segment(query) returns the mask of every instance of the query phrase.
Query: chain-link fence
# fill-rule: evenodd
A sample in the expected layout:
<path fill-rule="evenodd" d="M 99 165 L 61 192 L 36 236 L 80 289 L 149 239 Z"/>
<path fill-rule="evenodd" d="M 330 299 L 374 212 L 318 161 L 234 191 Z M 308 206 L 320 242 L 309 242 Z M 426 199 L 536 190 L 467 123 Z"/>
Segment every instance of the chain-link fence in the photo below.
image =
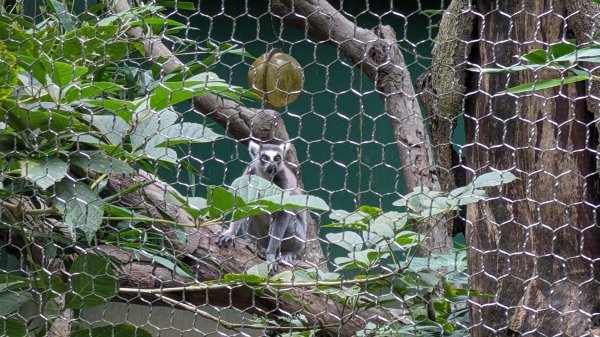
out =
<path fill-rule="evenodd" d="M 347 1 L 297 0 L 246 1 L 0 0 L 0 334 L 8 336 L 197 336 L 206 335 L 375 336 L 596 336 L 600 303 L 597 262 L 600 251 L 597 213 L 600 197 L 597 171 L 599 102 L 596 65 L 600 60 L 596 39 L 600 4 L 591 0 L 505 1 Z"/>

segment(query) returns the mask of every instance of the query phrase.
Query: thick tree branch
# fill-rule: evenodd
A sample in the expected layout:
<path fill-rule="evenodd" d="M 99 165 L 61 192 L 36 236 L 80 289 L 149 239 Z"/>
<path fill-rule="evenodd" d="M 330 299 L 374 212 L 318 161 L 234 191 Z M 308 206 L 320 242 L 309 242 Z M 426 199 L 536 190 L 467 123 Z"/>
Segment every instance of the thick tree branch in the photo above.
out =
<path fill-rule="evenodd" d="M 435 171 L 433 154 L 410 75 L 402 54 L 398 47 L 394 30 L 390 27 L 381 25 L 371 31 L 358 27 L 327 2 L 322 0 L 273 0 L 272 5 L 272 13 L 282 19 L 284 24 L 302 29 L 319 41 L 325 41 L 334 45 L 352 62 L 359 67 L 374 83 L 384 103 L 386 112 L 389 117 L 403 167 L 405 182 L 409 190 L 422 186 L 434 190 L 441 190 Z M 452 242 L 447 233 L 445 221 L 440 219 L 417 229 L 422 233 L 430 233 L 428 239 L 419 250 L 419 254 L 440 253 L 448 252 Z"/>

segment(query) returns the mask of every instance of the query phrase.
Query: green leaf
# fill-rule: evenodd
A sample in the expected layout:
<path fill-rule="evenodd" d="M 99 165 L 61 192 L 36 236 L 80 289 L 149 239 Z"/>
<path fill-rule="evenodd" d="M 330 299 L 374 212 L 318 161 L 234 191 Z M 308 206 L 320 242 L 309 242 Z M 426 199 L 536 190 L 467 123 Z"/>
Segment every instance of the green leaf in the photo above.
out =
<path fill-rule="evenodd" d="M 120 117 L 126 121 L 130 121 L 131 119 L 132 111 L 135 111 L 136 107 L 134 103 L 129 101 L 112 98 L 105 98 L 101 99 L 82 99 L 81 102 L 91 106 L 93 106 L 105 109 L 114 112 L 114 114 Z"/>
<path fill-rule="evenodd" d="M 265 179 L 255 175 L 244 175 L 232 182 L 231 186 L 231 190 L 236 196 L 241 197 L 244 201 L 248 202 L 272 196 L 282 196 L 284 191 L 279 187 L 273 183 Z"/>
<path fill-rule="evenodd" d="M 162 133 L 167 128 L 175 124 L 179 117 L 178 113 L 168 108 L 157 113 L 153 112 L 146 114 L 139 114 L 135 116 L 138 119 L 137 124 L 133 129 L 130 136 L 131 145 L 134 150 L 144 147 L 147 142 L 158 134 Z"/>
<path fill-rule="evenodd" d="M 28 337 L 28 331 L 27 326 L 25 321 L 15 318 L 0 319 L 0 335 L 10 337 Z"/>
<path fill-rule="evenodd" d="M 172 164 L 177 164 L 178 156 L 176 151 L 172 149 L 168 148 L 164 148 L 158 147 L 160 148 L 147 148 L 137 151 L 133 155 L 133 159 L 137 161 L 138 160 L 149 159 L 153 161 L 160 161 Z"/>
<path fill-rule="evenodd" d="M 104 208 L 104 203 L 97 193 L 84 183 L 79 181 L 75 182 L 66 179 L 55 185 L 56 193 L 54 199 L 56 207 L 64 213 L 64 221 L 74 238 L 76 238 L 76 230 L 78 229 L 83 231 L 88 242 L 92 241 L 103 220 Z"/>
<path fill-rule="evenodd" d="M 547 62 L 547 54 L 545 50 L 541 49 L 536 49 L 522 56 L 521 55 L 521 59 L 528 61 L 535 64 L 541 65 L 545 65 Z"/>
<path fill-rule="evenodd" d="M 381 216 L 377 218 L 371 223 L 369 228 L 369 232 L 376 234 L 378 236 L 385 238 L 392 238 L 395 236 L 395 232 L 390 223 L 393 223 L 386 217 Z"/>
<path fill-rule="evenodd" d="M 370 214 L 366 213 L 360 211 L 348 212 L 344 210 L 333 210 L 329 216 L 330 219 L 334 220 L 339 221 L 344 224 L 362 223 L 370 220 Z"/>
<path fill-rule="evenodd" d="M 174 1 L 158 0 L 157 3 L 158 5 L 163 6 L 167 8 L 174 8 L 182 10 L 195 10 L 195 7 L 193 2 L 180 1 Z"/>
<path fill-rule="evenodd" d="M 435 15 L 443 13 L 444 11 L 440 9 L 427 9 L 420 11 L 424 14 L 431 15 Z"/>
<path fill-rule="evenodd" d="M 57 46 L 54 53 L 53 58 L 57 60 L 63 60 L 80 63 L 92 64 L 96 63 L 101 64 L 108 62 L 120 61 L 124 59 L 129 55 L 130 49 L 130 44 L 120 38 L 119 29 L 124 28 L 117 25 L 107 25 L 105 26 L 95 25 L 93 26 L 85 26 L 71 31 L 67 33 Z"/>
<path fill-rule="evenodd" d="M 110 82 L 93 82 L 89 83 L 79 83 L 75 85 L 70 86 L 65 92 L 63 96 L 63 102 L 70 103 L 74 101 L 89 98 L 94 98 L 100 96 L 104 94 L 113 93 L 123 90 L 123 87 L 114 83 Z"/>
<path fill-rule="evenodd" d="M 270 264 L 267 262 L 262 262 L 248 269 L 246 273 L 247 273 L 246 277 L 250 276 L 252 274 L 257 275 L 263 280 L 268 278 L 269 276 L 270 268 Z"/>
<path fill-rule="evenodd" d="M 355 251 L 361 250 L 363 248 L 364 244 L 363 240 L 360 235 L 350 231 L 339 233 L 327 233 L 326 237 L 330 243 L 337 245 L 341 247 L 350 252 Z"/>
<path fill-rule="evenodd" d="M 221 215 L 225 212 L 231 211 L 236 207 L 241 207 L 246 205 L 243 199 L 235 195 L 226 189 L 221 187 L 209 186 L 207 189 L 207 203 L 211 217 L 217 217 Z"/>
<path fill-rule="evenodd" d="M 155 255 L 151 256 L 152 261 L 163 266 L 172 271 L 173 271 L 179 275 L 190 279 L 196 279 L 191 275 L 189 274 L 175 263 L 172 261 L 163 257 Z"/>
<path fill-rule="evenodd" d="M 406 249 L 412 247 L 420 243 L 420 237 L 417 233 L 409 231 L 403 231 L 405 232 L 401 232 L 395 237 L 394 241 L 403 249 Z"/>
<path fill-rule="evenodd" d="M 589 48 L 584 48 L 576 50 L 575 51 L 557 58 L 553 61 L 558 62 L 566 61 L 570 62 L 574 62 L 581 58 L 596 57 L 600 56 L 600 48 L 596 47 L 591 47 Z"/>
<path fill-rule="evenodd" d="M 32 299 L 31 293 L 24 291 L 8 291 L 0 293 L 0 303 L 3 303 L 0 306 L 0 316 L 6 316 L 12 313 L 17 311 L 22 305 L 26 303 Z"/>
<path fill-rule="evenodd" d="M 499 73 L 505 73 L 521 71 L 526 70 L 536 70 L 544 67 L 548 65 L 520 65 L 518 66 L 512 66 L 505 68 L 468 68 L 467 70 L 474 72 L 487 73 L 492 73 L 490 74 Z"/>
<path fill-rule="evenodd" d="M 550 53 L 553 59 L 554 60 L 567 54 L 575 52 L 576 48 L 577 48 L 575 43 L 555 43 L 557 44 L 552 44 L 550 47 Z"/>
<path fill-rule="evenodd" d="M 120 117 L 111 115 L 92 115 L 82 117 L 87 121 L 97 130 L 102 133 L 102 137 L 108 140 L 112 145 L 118 145 L 122 143 L 123 139 L 129 130 L 129 126 L 127 122 Z"/>
<path fill-rule="evenodd" d="M 266 201 L 271 202 L 278 206 L 279 209 L 292 210 L 309 209 L 322 210 L 326 211 L 330 209 L 328 205 L 324 200 L 315 196 L 305 195 L 291 195 L 285 191 L 283 195 L 276 195 L 265 197 L 260 199 L 260 201 Z M 252 205 L 250 202 L 248 205 Z"/>
<path fill-rule="evenodd" d="M 228 283 L 253 284 L 257 284 L 265 281 L 268 277 L 269 270 L 267 262 L 263 262 L 249 269 L 246 274 L 224 274 L 223 280 Z"/>
<path fill-rule="evenodd" d="M 96 172 L 108 174 L 131 174 L 135 171 L 129 165 L 124 162 L 100 152 L 84 151 L 80 151 L 70 156 L 69 160 L 71 164 L 78 166 L 86 170 L 90 170 Z"/>
<path fill-rule="evenodd" d="M 17 83 L 18 79 L 18 71 L 16 67 L 16 57 L 12 54 L 6 51 L 3 44 L 0 41 L 0 101 L 1 101 L 7 98 Z"/>
<path fill-rule="evenodd" d="M 478 202 L 486 199 L 487 195 L 486 191 L 481 189 L 476 189 L 471 185 L 461 187 L 454 190 L 449 193 L 448 200 L 449 205 L 454 206 L 461 206 L 470 204 Z"/>
<path fill-rule="evenodd" d="M 502 172 L 493 172 L 487 173 L 476 178 L 472 183 L 475 188 L 493 187 L 509 183 L 517 179 L 517 177 L 508 171 Z"/>
<path fill-rule="evenodd" d="M 150 333 L 143 329 L 128 323 L 122 323 L 115 325 L 110 325 L 98 327 L 88 328 L 73 331 L 70 335 L 72 337 L 153 337 Z"/>
<path fill-rule="evenodd" d="M 9 116 L 8 123 L 11 127 L 18 131 L 27 130 L 34 130 L 39 129 L 42 131 L 51 130 L 55 133 L 62 134 L 74 132 L 84 132 L 89 130 L 89 127 L 84 124 L 74 117 L 75 113 L 71 113 L 67 114 L 62 112 L 49 110 L 44 103 L 53 104 L 48 102 L 40 102 L 30 105 L 17 106 L 14 101 L 5 100 L 4 104 L 8 111 Z"/>
<path fill-rule="evenodd" d="M 54 60 L 50 60 L 44 57 L 39 57 L 21 56 L 20 54 L 18 63 L 25 69 L 32 69 L 32 74 L 41 84 L 48 85 L 47 81 L 48 77 L 55 84 L 61 88 L 64 88 L 71 84 L 76 80 L 79 79 L 89 71 L 88 68 Z"/>
<path fill-rule="evenodd" d="M 209 92 L 209 82 L 195 81 L 187 81 L 183 82 L 163 82 L 160 86 L 156 87 L 150 96 L 149 107 L 154 110 L 162 110 L 207 92 Z M 225 82 L 219 82 L 219 85 L 223 87 L 227 87 Z"/>
<path fill-rule="evenodd" d="M 34 56 L 34 41 L 36 41 L 34 37 L 18 27 L 18 25 L 8 23 L 0 21 L 0 39 L 8 51 L 12 52 L 19 56 L 17 59 L 22 56 Z"/>
<path fill-rule="evenodd" d="M 108 301 L 117 295 L 118 288 L 117 283 L 117 279 L 113 272 L 111 265 L 108 259 L 95 254 L 88 253 L 78 255 L 69 270 L 71 276 L 69 282 L 72 290 L 66 294 L 65 303 L 65 307 L 75 309 L 88 308 Z"/>
<path fill-rule="evenodd" d="M 10 290 L 17 290 L 26 289 L 30 287 L 30 279 L 23 277 L 14 275 L 4 274 L 0 274 L 0 292 L 4 292 Z"/>
<path fill-rule="evenodd" d="M 588 75 L 579 75 L 575 76 L 570 76 L 559 78 L 528 83 L 509 88 L 507 92 L 515 94 L 520 93 L 529 92 L 551 88 L 582 81 L 588 80 L 591 77 Z"/>
<path fill-rule="evenodd" d="M 212 130 L 200 124 L 185 122 L 186 123 L 177 124 L 169 126 L 165 129 L 161 130 L 146 143 L 146 147 L 154 147 L 173 146 L 181 144 L 202 143 L 213 142 L 223 137 Z"/>
<path fill-rule="evenodd" d="M 60 159 L 55 157 L 50 157 L 43 159 L 37 159 L 29 158 L 20 160 L 21 176 L 34 183 L 38 187 L 45 189 L 57 183 L 67 175 L 68 167 L 67 163 Z"/>
<path fill-rule="evenodd" d="M 63 2 L 56 0 L 47 0 L 48 5 L 49 3 L 49 8 L 51 8 L 53 13 L 57 16 L 63 27 L 67 32 L 71 31 L 76 28 L 72 17 L 68 10 L 67 6 Z"/>

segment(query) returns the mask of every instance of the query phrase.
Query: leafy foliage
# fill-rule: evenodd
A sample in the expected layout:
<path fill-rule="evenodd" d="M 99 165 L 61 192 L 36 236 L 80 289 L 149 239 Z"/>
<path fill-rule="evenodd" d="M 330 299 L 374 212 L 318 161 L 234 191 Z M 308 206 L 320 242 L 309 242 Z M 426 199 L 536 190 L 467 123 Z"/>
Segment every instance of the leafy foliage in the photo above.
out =
<path fill-rule="evenodd" d="M 506 92 L 513 94 L 529 93 L 540 90 L 557 87 L 568 84 L 588 80 L 594 76 L 581 63 L 587 63 L 592 64 L 600 62 L 600 48 L 596 46 L 581 48 L 577 48 L 575 43 L 568 42 L 566 43 L 557 43 L 552 45 L 547 49 L 536 49 L 518 58 L 526 64 L 513 66 L 506 68 L 472 68 L 471 71 L 493 74 L 494 73 L 508 73 L 528 70 L 533 71 L 548 69 L 559 71 L 563 76 L 546 80 L 539 80 L 534 82 L 526 83 L 510 88 Z"/>
<path fill-rule="evenodd" d="M 104 255 L 90 253 L 98 244 L 130 251 L 137 259 L 147 258 L 183 277 L 193 279 L 194 274 L 173 247 L 186 242 L 186 232 L 180 227 L 200 225 L 211 217 L 230 220 L 245 216 L 284 209 L 327 209 L 322 199 L 292 197 L 267 181 L 235 182 L 232 190 L 216 186 L 209 187 L 207 198 L 183 195 L 173 189 L 165 200 L 169 206 L 181 207 L 194 216 L 198 224 L 182 224 L 163 212 L 149 217 L 136 205 L 125 203 L 123 199 L 153 183 L 136 183 L 114 194 L 108 187 L 110 177 L 132 176 L 140 172 L 160 181 L 163 170 L 185 168 L 191 177 L 199 173 L 178 148 L 182 145 L 211 143 L 223 138 L 206 123 L 185 121 L 174 106 L 202 94 L 211 93 L 234 100 L 255 99 L 256 95 L 231 85 L 211 71 L 224 53 L 250 57 L 233 44 L 199 46 L 174 35 L 186 25 L 161 17 L 161 5 L 141 5 L 126 13 L 112 14 L 101 4 L 80 15 L 72 14 L 66 1 L 48 0 L 44 20 L 35 25 L 18 16 L 0 10 L 0 168 L 0 201 L 3 207 L 0 229 L 22 240 L 23 254 L 27 256 L 28 272 L 17 269 L 0 273 L 0 300 L 4 304 L 0 310 L 0 335 L 21 336 L 31 333 L 44 334 L 43 328 L 29 327 L 16 312 L 27 302 L 37 301 L 48 320 L 60 318 L 63 310 L 89 308 L 113 299 L 118 291 L 116 271 L 121 263 Z M 153 66 L 142 65 L 134 60 L 145 56 L 141 41 L 127 37 L 126 31 L 140 27 L 145 34 L 154 33 L 171 38 L 175 48 L 189 48 L 206 57 L 199 62 L 184 64 L 166 76 L 162 72 L 160 58 Z M 124 324 L 75 330 L 73 336 L 149 336 L 146 331 Z M 60 261 L 65 264 L 64 274 L 50 274 L 44 261 L 35 261 L 29 247 L 43 247 L 44 259 Z M 158 1 L 157 4 L 184 9 L 194 9 L 194 3 Z M 167 237 L 156 223 L 165 224 L 174 235 Z M 45 294 L 35 299 L 34 294 Z"/>

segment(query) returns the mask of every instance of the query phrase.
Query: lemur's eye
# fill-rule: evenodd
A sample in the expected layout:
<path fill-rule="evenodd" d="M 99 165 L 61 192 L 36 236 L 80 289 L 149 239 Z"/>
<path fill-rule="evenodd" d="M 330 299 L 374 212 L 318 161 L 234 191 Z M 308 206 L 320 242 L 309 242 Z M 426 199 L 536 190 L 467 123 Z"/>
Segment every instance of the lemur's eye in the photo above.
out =
<path fill-rule="evenodd" d="M 281 156 L 280 155 L 276 155 L 274 159 L 276 162 L 280 162 L 281 160 Z"/>
<path fill-rule="evenodd" d="M 262 161 L 268 161 L 269 159 L 267 155 L 262 155 L 261 158 Z"/>

